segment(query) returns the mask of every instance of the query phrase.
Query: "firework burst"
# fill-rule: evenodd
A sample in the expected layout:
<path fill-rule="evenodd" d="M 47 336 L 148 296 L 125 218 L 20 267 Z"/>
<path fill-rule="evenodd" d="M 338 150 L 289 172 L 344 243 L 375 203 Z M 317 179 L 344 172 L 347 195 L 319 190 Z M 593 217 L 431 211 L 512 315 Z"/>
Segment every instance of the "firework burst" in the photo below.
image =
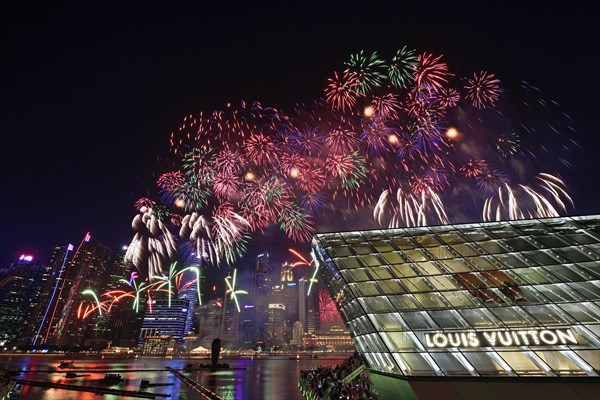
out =
<path fill-rule="evenodd" d="M 167 276 L 168 265 L 175 260 L 178 250 L 193 248 L 203 263 L 217 266 L 221 263 L 233 264 L 244 255 L 249 238 L 274 226 L 292 241 L 307 242 L 327 216 L 340 216 L 339 226 L 349 223 L 364 210 L 373 213 L 372 225 L 361 220 L 362 225 L 398 227 L 461 222 L 456 218 L 495 219 L 555 216 L 575 206 L 558 171 L 570 167 L 569 154 L 577 146 L 571 120 L 555 101 L 545 99 L 540 89 L 523 82 L 519 92 L 506 97 L 496 74 L 481 70 L 469 77 L 455 75 L 442 55 L 413 50 L 404 45 L 387 61 L 375 51 L 356 51 L 326 82 L 322 98 L 308 104 L 297 104 L 288 112 L 263 105 L 259 102 L 232 104 L 214 111 L 186 115 L 179 127 L 171 133 L 170 143 L 173 160 L 156 182 L 163 205 L 145 197 L 134 204 L 139 213 L 132 224 L 136 232 L 126 258 L 137 266 L 147 268 L 152 276 Z"/>

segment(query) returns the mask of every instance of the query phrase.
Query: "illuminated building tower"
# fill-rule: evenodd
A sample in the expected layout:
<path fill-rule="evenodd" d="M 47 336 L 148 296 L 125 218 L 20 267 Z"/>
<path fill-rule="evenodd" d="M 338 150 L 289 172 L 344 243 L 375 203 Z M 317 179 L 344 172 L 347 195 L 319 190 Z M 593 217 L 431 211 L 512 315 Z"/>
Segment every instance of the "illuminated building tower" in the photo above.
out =
<path fill-rule="evenodd" d="M 70 243 L 69 245 L 55 245 L 46 269 L 46 276 L 44 285 L 42 288 L 38 304 L 32 316 L 33 325 L 26 331 L 26 336 L 33 347 L 46 347 L 53 318 L 59 305 L 64 306 L 64 297 L 62 302 L 60 301 L 62 284 L 63 284 L 68 266 L 68 257 L 73 255 L 73 247 Z"/>
<path fill-rule="evenodd" d="M 256 334 L 256 325 L 255 318 L 256 320 L 255 306 L 252 304 L 243 304 L 240 315 L 240 346 L 245 349 L 256 349 L 258 344 Z"/>
<path fill-rule="evenodd" d="M 267 349 L 275 350 L 283 348 L 287 343 L 285 339 L 286 327 L 285 323 L 286 323 L 285 317 L 286 309 L 284 304 L 280 303 L 271 303 L 268 307 L 268 314 L 267 329 L 265 337 L 265 342 Z M 274 289 L 274 292 L 276 292 L 281 289 Z"/>
<path fill-rule="evenodd" d="M 374 230 L 316 234 L 311 243 L 320 274 L 348 329 L 381 400 L 393 399 L 472 398 L 474 392 L 478 399 L 516 398 L 523 399 L 556 398 L 597 399 L 600 371 L 600 215 L 596 215 Z"/>
<path fill-rule="evenodd" d="M 254 306 L 256 330 L 255 340 L 261 343 L 265 341 L 265 331 L 268 318 L 269 297 L 271 292 L 272 282 L 271 274 L 272 270 L 269 257 L 269 253 L 265 252 L 258 255 L 256 259 L 256 263 L 253 274 L 251 293 L 251 302 Z"/>
<path fill-rule="evenodd" d="M 206 266 L 204 265 L 200 266 L 196 257 L 195 253 L 191 253 L 184 264 L 183 269 L 194 267 L 198 268 L 198 274 L 193 270 L 186 270 L 178 279 L 177 288 L 177 298 L 181 300 L 185 300 L 189 301 L 188 314 L 186 320 L 186 325 L 184 331 L 186 335 L 195 332 L 194 322 L 195 314 L 195 310 L 199 301 L 199 293 L 207 293 L 201 291 L 204 285 L 204 275 Z"/>
<path fill-rule="evenodd" d="M 7 269 L 0 270 L 0 347 L 12 347 L 23 344 L 28 344 L 24 332 L 33 330 L 34 324 L 31 317 L 38 303 L 42 287 L 49 275 L 46 267 L 35 263 L 31 255 L 22 255 L 19 260 Z"/>
<path fill-rule="evenodd" d="M 293 267 L 290 263 L 285 262 L 281 265 L 280 282 L 281 289 L 278 293 L 279 297 L 274 299 L 273 303 L 280 303 L 285 305 L 284 328 L 283 338 L 286 343 L 290 343 L 292 336 L 293 324 L 299 320 L 299 289 L 298 284 L 294 279 Z"/>
<path fill-rule="evenodd" d="M 139 344 L 143 344 L 147 338 L 151 338 L 168 336 L 176 341 L 181 341 L 183 337 L 187 320 L 189 300 L 172 299 L 169 307 L 169 299 L 159 299 L 153 299 L 147 304 L 142 327 L 140 331 Z"/>
<path fill-rule="evenodd" d="M 188 312 L 186 317 L 186 321 L 184 329 L 184 334 L 194 333 L 194 323 L 193 325 L 194 313 L 198 298 L 197 289 L 198 285 L 196 273 L 187 269 L 182 275 L 178 285 L 179 289 L 177 296 L 178 299 L 188 301 Z"/>
<path fill-rule="evenodd" d="M 298 320 L 303 324 L 304 332 L 311 335 L 316 333 L 318 316 L 317 309 L 317 297 L 316 295 L 317 289 L 315 284 L 311 285 L 312 272 L 307 274 L 299 280 L 298 284 L 299 306 Z M 310 294 L 308 291 L 310 287 Z"/>
<path fill-rule="evenodd" d="M 61 348 L 66 347 L 77 347 L 82 346 L 93 327 L 92 320 L 94 313 L 83 319 L 80 306 L 85 302 L 93 304 L 93 299 L 82 295 L 83 290 L 90 289 L 97 293 L 102 290 L 108 278 L 109 264 L 112 252 L 110 248 L 96 241 L 92 241 L 88 234 L 75 253 L 66 272 L 64 286 L 59 300 L 64 306 L 56 312 L 55 324 L 51 328 L 51 343 Z"/>
<path fill-rule="evenodd" d="M 240 335 L 240 311 L 238 311 L 236 302 L 230 294 L 225 293 L 222 304 L 223 305 L 222 312 L 222 317 L 221 342 L 223 348 L 231 349 L 235 349 L 239 347 Z M 231 282 L 233 277 L 229 274 L 226 278 Z"/>

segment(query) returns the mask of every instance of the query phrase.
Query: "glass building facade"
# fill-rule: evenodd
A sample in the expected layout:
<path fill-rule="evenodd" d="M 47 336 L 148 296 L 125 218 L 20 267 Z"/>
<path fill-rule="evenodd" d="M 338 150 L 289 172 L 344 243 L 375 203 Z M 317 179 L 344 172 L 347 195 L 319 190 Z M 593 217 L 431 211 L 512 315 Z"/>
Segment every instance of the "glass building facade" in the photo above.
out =
<path fill-rule="evenodd" d="M 312 241 L 313 257 L 367 367 L 372 372 L 409 379 L 415 377 L 514 377 L 582 377 L 597 382 L 600 372 L 600 215 L 483 223 L 316 234 Z"/>

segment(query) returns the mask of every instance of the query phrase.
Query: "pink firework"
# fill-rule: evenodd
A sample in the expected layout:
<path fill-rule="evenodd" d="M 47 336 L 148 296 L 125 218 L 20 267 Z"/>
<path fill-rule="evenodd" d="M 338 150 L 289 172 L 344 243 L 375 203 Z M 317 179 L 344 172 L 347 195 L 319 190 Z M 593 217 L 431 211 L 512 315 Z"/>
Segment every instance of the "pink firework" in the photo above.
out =
<path fill-rule="evenodd" d="M 250 136 L 245 143 L 245 155 L 253 162 L 258 165 L 266 165 L 275 163 L 278 159 L 276 149 L 274 143 L 265 135 L 258 133 Z"/>
<path fill-rule="evenodd" d="M 134 206 L 136 210 L 140 210 L 144 207 L 149 208 L 153 208 L 156 206 L 156 202 L 150 199 L 145 197 L 141 197 L 141 198 L 137 200 L 134 204 Z"/>
<path fill-rule="evenodd" d="M 426 194 L 429 193 L 432 188 L 432 180 L 428 177 L 417 177 L 412 180 L 410 184 L 411 188 L 411 192 L 416 195 Z"/>
<path fill-rule="evenodd" d="M 303 175 L 303 171 L 307 170 L 310 166 L 308 162 L 304 157 L 297 153 L 293 153 L 289 154 L 285 153 L 280 156 L 280 166 L 283 172 L 288 176 L 295 179 L 302 175 Z"/>
<path fill-rule="evenodd" d="M 215 195 L 222 199 L 227 199 L 236 194 L 242 185 L 242 178 L 238 175 L 231 173 L 219 173 L 214 176 L 213 181 L 213 190 Z"/>
<path fill-rule="evenodd" d="M 245 157 L 237 150 L 232 150 L 226 149 L 221 152 L 215 156 L 214 161 L 214 168 L 217 172 L 225 174 L 232 175 L 240 174 L 244 171 L 246 163 Z"/>
<path fill-rule="evenodd" d="M 442 89 L 443 85 L 447 83 L 449 77 L 454 76 L 449 71 L 446 63 L 441 61 L 442 55 L 436 57 L 432 54 L 424 53 L 418 56 L 418 63 L 414 68 L 415 75 L 417 86 L 430 85 L 430 87 L 437 89 Z"/>
<path fill-rule="evenodd" d="M 449 88 L 442 88 L 438 93 L 438 97 L 440 105 L 445 108 L 448 108 L 456 106 L 460 100 L 460 94 L 457 89 Z"/>
<path fill-rule="evenodd" d="M 488 168 L 487 164 L 485 160 L 479 159 L 471 159 L 466 163 L 460 167 L 460 173 L 467 177 L 476 177 L 482 175 Z"/>
<path fill-rule="evenodd" d="M 388 93 L 381 96 L 373 96 L 371 103 L 376 116 L 383 119 L 397 119 L 399 115 L 402 105 L 398 95 L 394 93 Z"/>
<path fill-rule="evenodd" d="M 356 152 L 348 155 L 332 154 L 329 155 L 325 163 L 325 170 L 331 175 L 342 180 L 343 188 L 349 188 L 356 187 L 361 180 L 366 176 L 366 170 L 364 167 L 364 161 L 360 155 Z"/>
<path fill-rule="evenodd" d="M 305 192 L 319 192 L 324 186 L 326 182 L 326 174 L 322 168 L 314 167 L 309 167 L 304 170 L 298 177 L 296 181 L 299 187 Z"/>
<path fill-rule="evenodd" d="M 339 127 L 331 130 L 325 141 L 326 144 L 330 152 L 341 154 L 346 154 L 358 150 L 359 145 L 359 141 L 358 137 L 356 133 L 344 127 Z"/>
<path fill-rule="evenodd" d="M 318 293 L 319 305 L 319 312 L 320 320 L 323 321 L 332 322 L 340 319 L 339 313 L 330 295 L 326 289 L 321 288 Z"/>
<path fill-rule="evenodd" d="M 340 77 L 336 71 L 333 78 L 328 78 L 328 83 L 325 92 L 325 97 L 328 104 L 335 110 L 345 111 L 347 109 L 352 109 L 356 104 L 359 94 L 357 91 L 359 88 L 358 76 L 347 71 Z"/>
<path fill-rule="evenodd" d="M 180 215 L 178 214 L 172 213 L 170 214 L 169 215 L 169 219 L 172 225 L 177 227 L 181 226 L 183 217 Z"/>
<path fill-rule="evenodd" d="M 498 99 L 502 91 L 500 88 L 500 79 L 495 78 L 494 74 L 482 71 L 473 75 L 473 78 L 469 79 L 465 88 L 467 92 L 466 98 L 472 101 L 472 104 L 479 109 L 484 109 L 493 106 Z"/>
<path fill-rule="evenodd" d="M 165 190 L 171 192 L 184 185 L 185 183 L 185 179 L 183 175 L 179 170 L 174 172 L 168 172 L 161 175 L 157 181 L 157 185 L 160 189 Z"/>

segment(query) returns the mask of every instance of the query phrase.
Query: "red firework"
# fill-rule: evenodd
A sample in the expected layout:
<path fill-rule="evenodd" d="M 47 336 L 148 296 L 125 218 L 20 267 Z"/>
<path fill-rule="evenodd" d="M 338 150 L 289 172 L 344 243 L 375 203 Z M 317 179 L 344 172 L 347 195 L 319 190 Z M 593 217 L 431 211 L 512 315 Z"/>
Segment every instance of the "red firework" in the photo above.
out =
<path fill-rule="evenodd" d="M 143 197 L 139 199 L 134 203 L 134 207 L 139 211 L 142 207 L 153 208 L 156 206 L 156 202 L 148 198 L 144 197 Z"/>
<path fill-rule="evenodd" d="M 487 164 L 485 160 L 477 159 L 470 159 L 466 164 L 460 167 L 460 173 L 467 177 L 475 177 L 479 176 L 485 172 L 488 168 Z"/>
<path fill-rule="evenodd" d="M 328 84 L 325 90 L 326 101 L 331 105 L 332 109 L 343 111 L 347 109 L 352 109 L 356 104 L 357 98 L 359 94 L 357 91 L 359 88 L 358 76 L 347 71 L 340 77 L 336 71 L 333 78 L 328 78 Z"/>
<path fill-rule="evenodd" d="M 319 310 L 320 320 L 330 322 L 335 321 L 340 319 L 339 313 L 330 295 L 326 289 L 321 288 L 318 293 L 319 305 Z"/>
<path fill-rule="evenodd" d="M 473 75 L 473 78 L 468 80 L 468 82 L 465 88 L 467 92 L 466 98 L 472 101 L 472 104 L 479 109 L 484 109 L 493 106 L 498 99 L 501 92 L 499 79 L 495 78 L 494 74 L 482 71 Z"/>
<path fill-rule="evenodd" d="M 414 67 L 416 82 L 419 87 L 426 85 L 429 85 L 437 90 L 442 89 L 443 85 L 447 83 L 450 76 L 454 75 L 449 72 L 446 63 L 441 61 L 442 55 L 437 56 L 437 57 L 432 54 L 424 53 L 418 56 L 418 64 Z"/>

